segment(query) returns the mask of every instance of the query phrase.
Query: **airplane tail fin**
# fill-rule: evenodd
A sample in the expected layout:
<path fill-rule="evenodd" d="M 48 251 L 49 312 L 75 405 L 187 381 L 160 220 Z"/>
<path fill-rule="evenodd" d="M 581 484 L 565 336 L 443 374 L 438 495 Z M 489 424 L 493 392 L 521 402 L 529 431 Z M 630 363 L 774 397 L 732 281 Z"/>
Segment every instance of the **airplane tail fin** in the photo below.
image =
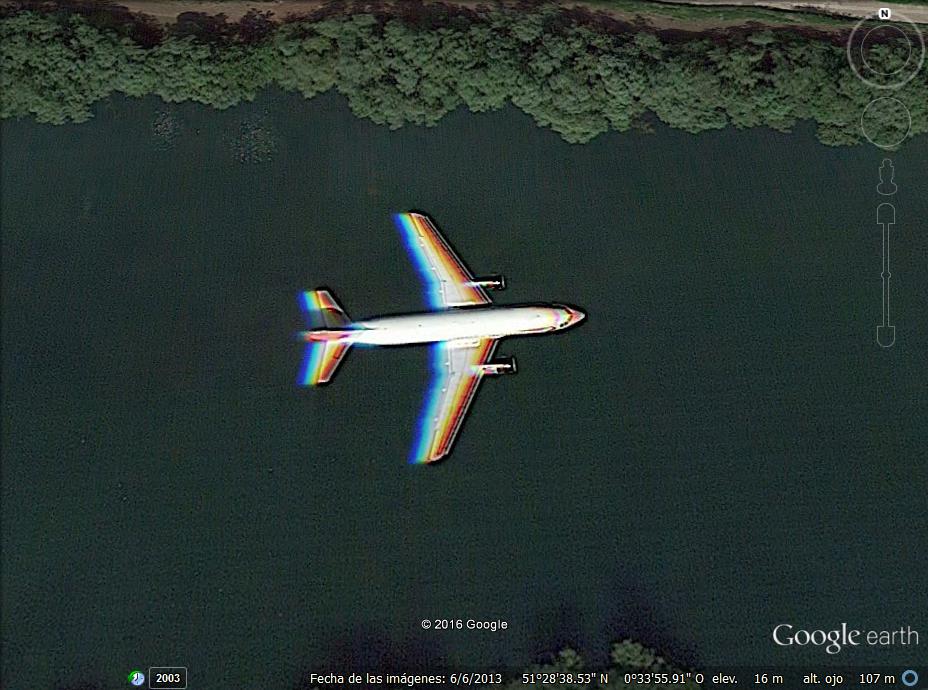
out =
<path fill-rule="evenodd" d="M 324 289 L 300 292 L 299 301 L 307 320 L 308 330 L 300 333 L 300 339 L 307 343 L 298 377 L 298 385 L 305 386 L 326 384 L 330 381 L 353 342 L 352 335 L 351 320 L 330 292 Z"/>

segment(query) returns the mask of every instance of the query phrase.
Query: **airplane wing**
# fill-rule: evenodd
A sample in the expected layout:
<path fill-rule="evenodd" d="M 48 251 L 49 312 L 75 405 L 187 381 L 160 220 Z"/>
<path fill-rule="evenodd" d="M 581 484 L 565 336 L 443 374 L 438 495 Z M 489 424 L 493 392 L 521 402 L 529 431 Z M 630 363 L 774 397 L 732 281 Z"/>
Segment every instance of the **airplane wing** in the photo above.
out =
<path fill-rule="evenodd" d="M 448 454 L 460 429 L 484 373 L 481 366 L 491 359 L 496 348 L 497 340 L 486 339 L 466 341 L 449 341 L 433 344 L 431 351 L 433 378 L 421 414 L 417 436 L 410 458 L 411 463 L 429 463 L 437 461 Z"/>
<path fill-rule="evenodd" d="M 406 245 L 427 288 L 427 298 L 431 307 L 435 310 L 458 306 L 489 304 L 491 300 L 484 289 L 476 283 L 473 275 L 456 255 L 427 216 L 412 212 L 395 214 L 395 221 L 402 234 Z"/>

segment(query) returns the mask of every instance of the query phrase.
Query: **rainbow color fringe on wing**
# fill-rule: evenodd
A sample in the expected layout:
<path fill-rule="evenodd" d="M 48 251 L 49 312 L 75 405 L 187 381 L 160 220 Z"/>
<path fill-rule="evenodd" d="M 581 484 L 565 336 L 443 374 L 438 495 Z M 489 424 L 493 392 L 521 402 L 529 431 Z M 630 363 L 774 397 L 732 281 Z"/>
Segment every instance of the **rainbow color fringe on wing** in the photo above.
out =
<path fill-rule="evenodd" d="M 470 360 L 473 371 L 471 375 L 458 377 L 457 388 L 443 415 L 439 409 L 449 381 L 446 364 L 449 349 L 454 349 L 451 343 L 435 343 L 430 348 L 431 381 L 417 425 L 413 444 L 409 458 L 410 464 L 425 464 L 441 458 L 447 454 L 459 431 L 483 374 L 477 365 L 489 358 L 497 343 L 492 340 L 486 340 L 478 347 L 469 350 Z M 441 417 L 441 426 L 433 432 L 431 427 Z"/>
<path fill-rule="evenodd" d="M 442 297 L 442 283 L 431 268 L 426 254 L 421 244 L 429 245 L 433 255 L 442 265 L 446 275 L 457 284 L 464 286 L 472 283 L 472 278 L 461 265 L 445 241 L 425 216 L 417 213 L 404 212 L 394 214 L 394 221 L 401 234 L 404 243 L 416 269 L 422 280 L 425 287 L 425 301 L 431 309 L 436 310 L 444 308 Z M 476 302 L 486 302 L 485 294 L 479 286 L 471 286 Z"/>

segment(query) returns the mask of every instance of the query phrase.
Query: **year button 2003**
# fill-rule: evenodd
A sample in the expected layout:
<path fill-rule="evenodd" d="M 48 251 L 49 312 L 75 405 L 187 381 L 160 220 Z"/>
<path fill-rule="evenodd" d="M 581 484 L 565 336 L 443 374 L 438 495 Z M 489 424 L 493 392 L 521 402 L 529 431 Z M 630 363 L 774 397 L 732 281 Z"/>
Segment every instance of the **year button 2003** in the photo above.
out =
<path fill-rule="evenodd" d="M 149 688 L 152 690 L 185 690 L 187 687 L 187 667 L 151 667 L 149 670 Z"/>

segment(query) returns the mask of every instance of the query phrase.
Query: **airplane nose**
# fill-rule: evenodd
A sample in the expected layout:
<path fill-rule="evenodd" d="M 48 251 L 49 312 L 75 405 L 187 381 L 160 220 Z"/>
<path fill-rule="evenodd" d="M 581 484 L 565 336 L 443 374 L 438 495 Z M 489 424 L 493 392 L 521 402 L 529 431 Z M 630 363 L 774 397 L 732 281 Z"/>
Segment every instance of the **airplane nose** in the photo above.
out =
<path fill-rule="evenodd" d="M 572 324 L 578 323 L 583 320 L 586 316 L 584 312 L 574 309 L 568 307 L 567 310 L 569 312 L 570 322 Z"/>

